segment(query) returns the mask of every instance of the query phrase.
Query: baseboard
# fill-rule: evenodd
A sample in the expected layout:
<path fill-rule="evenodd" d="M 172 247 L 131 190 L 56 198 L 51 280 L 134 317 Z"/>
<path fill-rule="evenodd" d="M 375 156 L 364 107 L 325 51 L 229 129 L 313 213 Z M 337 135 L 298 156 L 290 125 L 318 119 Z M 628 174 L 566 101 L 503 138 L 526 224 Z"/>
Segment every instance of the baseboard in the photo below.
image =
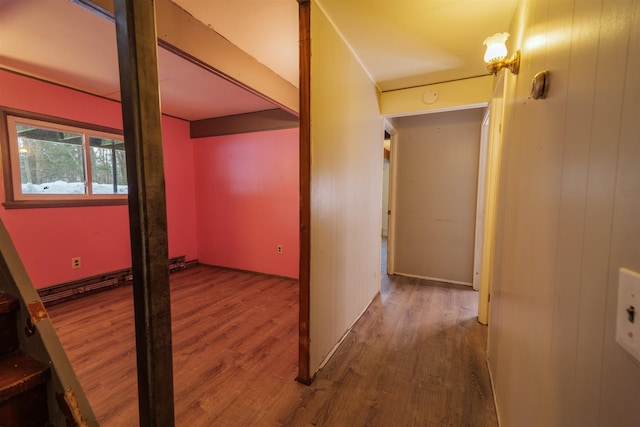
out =
<path fill-rule="evenodd" d="M 219 265 L 203 263 L 198 262 L 199 265 L 223 269 L 232 271 L 236 271 L 242 273 L 254 274 L 263 276 L 276 278 L 286 280 L 298 281 L 298 278 L 267 273 L 250 270 L 243 269 L 230 267 Z"/>
<path fill-rule="evenodd" d="M 396 271 L 392 274 L 407 277 L 420 279 L 432 281 L 440 282 L 448 284 L 461 285 L 471 287 L 474 285 L 471 282 L 459 281 L 442 278 L 433 277 L 416 275 L 399 272 Z"/>
<path fill-rule="evenodd" d="M 322 361 L 314 373 L 311 379 L 307 385 L 310 385 L 319 373 L 329 361 L 351 332 L 355 325 L 369 308 L 375 299 L 380 295 L 380 291 L 377 291 L 373 297 L 362 311 L 351 324 L 339 340 L 329 352 L 326 356 Z"/>
<path fill-rule="evenodd" d="M 494 403 L 498 425 L 498 427 L 502 426 L 499 407 L 495 387 L 493 376 L 490 363 L 488 357 L 486 360 L 489 376 Z"/>
<path fill-rule="evenodd" d="M 120 286 L 132 283 L 133 274 L 131 268 L 127 268 L 119 270 L 89 277 L 74 281 L 51 286 L 39 289 L 37 291 L 43 303 L 48 306 L 67 301 Z M 169 259 L 169 272 L 171 273 L 183 270 L 190 266 L 197 265 L 197 260 L 186 262 L 185 255 Z"/>

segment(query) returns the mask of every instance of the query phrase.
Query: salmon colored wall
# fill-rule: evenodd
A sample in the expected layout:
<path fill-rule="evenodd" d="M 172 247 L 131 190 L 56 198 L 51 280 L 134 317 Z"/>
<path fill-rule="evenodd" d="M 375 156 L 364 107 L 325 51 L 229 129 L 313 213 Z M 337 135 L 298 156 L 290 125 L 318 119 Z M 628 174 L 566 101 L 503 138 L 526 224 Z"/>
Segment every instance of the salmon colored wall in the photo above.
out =
<path fill-rule="evenodd" d="M 282 130 L 207 138 L 194 140 L 194 150 L 195 154 L 199 261 L 204 263 L 297 278 L 299 253 L 299 200 L 298 129 Z M 277 254 L 277 245 L 283 245 L 283 254 Z"/>
<path fill-rule="evenodd" d="M 36 288 L 45 287 L 131 266 L 127 206 L 100 207 L 28 209 L 0 209 L 0 217 L 4 222 Z M 188 260 L 196 258 L 195 197 L 193 190 L 193 157 L 190 148 L 189 127 L 187 122 L 163 116 L 163 121 L 169 240 L 169 256 L 186 255 Z M 118 103 L 10 73 L 0 70 L 0 105 L 28 111 L 121 129 L 121 115 Z M 71 269 L 71 257 L 81 257 L 83 266 L 79 269 Z"/>
<path fill-rule="evenodd" d="M 189 134 L 189 122 L 163 116 L 163 147 L 168 225 L 169 257 L 185 256 L 187 261 L 197 259 L 196 194 L 194 187 L 194 159 L 191 140 Z"/>

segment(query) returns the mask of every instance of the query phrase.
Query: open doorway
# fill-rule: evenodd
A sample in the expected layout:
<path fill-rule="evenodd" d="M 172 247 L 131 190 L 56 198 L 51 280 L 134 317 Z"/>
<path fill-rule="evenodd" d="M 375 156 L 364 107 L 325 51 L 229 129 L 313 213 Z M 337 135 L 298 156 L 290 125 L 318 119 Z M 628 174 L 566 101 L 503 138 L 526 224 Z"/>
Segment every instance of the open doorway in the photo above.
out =
<path fill-rule="evenodd" d="M 390 119 L 396 133 L 391 140 L 390 178 L 391 212 L 389 231 L 389 264 L 393 264 L 395 274 L 438 281 L 471 286 L 473 281 L 479 153 L 480 149 L 480 130 L 485 108 L 474 108 L 428 114 L 399 117 Z"/>
<path fill-rule="evenodd" d="M 389 222 L 389 183 L 390 161 L 390 145 L 391 135 L 385 128 L 384 134 L 383 153 L 383 174 L 382 197 L 382 210 L 381 214 L 382 218 L 381 231 L 381 273 L 383 274 L 387 273 L 387 258 L 388 243 L 387 245 Z"/>
<path fill-rule="evenodd" d="M 389 120 L 385 120 L 384 131 L 383 173 L 382 216 L 382 224 L 381 231 L 382 235 L 381 260 L 382 267 L 381 272 L 384 274 L 395 274 L 395 265 L 393 253 L 395 245 L 395 222 L 394 218 L 395 212 L 395 172 L 398 168 L 394 165 L 395 159 L 394 153 L 397 142 L 397 131 L 393 126 Z"/>

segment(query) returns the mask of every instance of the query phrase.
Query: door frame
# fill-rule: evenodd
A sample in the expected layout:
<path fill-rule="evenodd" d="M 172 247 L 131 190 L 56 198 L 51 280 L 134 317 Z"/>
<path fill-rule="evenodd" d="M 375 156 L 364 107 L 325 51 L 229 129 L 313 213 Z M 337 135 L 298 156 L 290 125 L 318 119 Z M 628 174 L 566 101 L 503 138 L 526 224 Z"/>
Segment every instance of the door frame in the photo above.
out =
<path fill-rule="evenodd" d="M 485 194 L 483 203 L 484 211 L 481 266 L 480 270 L 478 316 L 478 321 L 482 324 L 488 325 L 490 311 L 490 302 L 494 248 L 495 244 L 498 208 L 498 198 L 501 166 L 502 146 L 503 140 L 502 136 L 504 113 L 504 96 L 506 89 L 506 80 L 503 73 L 499 73 L 495 84 L 491 102 L 489 108 L 489 120 L 487 148 Z"/>
<path fill-rule="evenodd" d="M 477 108 L 486 108 L 487 112 L 483 119 L 480 145 L 476 208 L 476 226 L 474 246 L 474 260 L 472 284 L 474 290 L 481 290 L 481 278 L 484 265 L 482 253 L 486 250 L 485 243 L 485 205 L 487 180 L 485 176 L 489 173 L 488 158 L 489 154 L 490 124 L 488 113 L 492 103 L 484 103 L 471 105 L 459 106 L 452 108 L 438 109 L 403 115 L 385 116 L 385 130 L 391 134 L 391 147 L 389 173 L 389 221 L 387 247 L 387 274 L 395 274 L 395 261 L 396 205 L 398 158 L 398 133 L 389 120 L 396 117 L 402 117 L 423 114 L 430 114 L 463 110 Z"/>
<path fill-rule="evenodd" d="M 486 185 L 487 181 L 487 161 L 490 129 L 489 125 L 491 110 L 490 104 L 486 109 L 481 126 L 481 136 L 479 154 L 478 179 L 477 187 L 476 218 L 474 252 L 474 260 L 472 284 L 473 289 L 478 291 L 480 287 L 483 253 L 483 240 L 484 232 Z"/>
<path fill-rule="evenodd" d="M 397 131 L 393 126 L 389 120 L 385 118 L 384 123 L 385 130 L 391 135 L 390 144 L 389 175 L 388 204 L 388 209 L 389 213 L 388 220 L 387 247 L 387 274 L 391 275 L 395 273 L 395 239 L 396 223 L 395 219 L 396 201 L 396 188 L 397 154 L 396 156 L 398 139 Z"/>

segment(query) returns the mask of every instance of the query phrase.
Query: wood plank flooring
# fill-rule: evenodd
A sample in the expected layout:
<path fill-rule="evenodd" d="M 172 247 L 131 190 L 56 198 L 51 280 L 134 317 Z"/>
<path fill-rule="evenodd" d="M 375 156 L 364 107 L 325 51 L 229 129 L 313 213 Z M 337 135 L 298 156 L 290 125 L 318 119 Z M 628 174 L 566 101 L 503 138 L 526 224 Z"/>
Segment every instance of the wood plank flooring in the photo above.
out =
<path fill-rule="evenodd" d="M 414 279 L 383 275 L 382 291 L 310 387 L 294 382 L 297 372 L 297 285 L 295 281 L 204 266 L 199 266 L 171 275 L 174 358 L 174 383 L 176 426 L 498 426 L 484 356 L 487 329 L 476 322 L 477 294 L 468 288 Z M 51 307 L 50 315 L 98 419 L 103 426 L 129 426 L 138 424 L 132 301 L 131 287 L 123 287 Z"/>

